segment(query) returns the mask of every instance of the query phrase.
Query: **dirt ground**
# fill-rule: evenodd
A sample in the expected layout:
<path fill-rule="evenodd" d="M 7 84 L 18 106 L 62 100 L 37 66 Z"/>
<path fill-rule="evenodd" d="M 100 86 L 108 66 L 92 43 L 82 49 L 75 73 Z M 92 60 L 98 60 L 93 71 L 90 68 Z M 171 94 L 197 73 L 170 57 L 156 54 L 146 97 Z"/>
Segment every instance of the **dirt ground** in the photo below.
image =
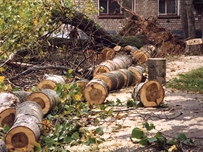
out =
<path fill-rule="evenodd" d="M 165 92 L 165 97 L 163 101 L 164 105 L 168 105 L 164 108 L 147 108 L 129 109 L 125 106 L 121 107 L 114 107 L 114 115 L 118 115 L 121 117 L 119 119 L 111 118 L 105 119 L 107 120 L 100 125 L 104 128 L 104 135 L 102 136 L 106 141 L 101 144 L 97 146 L 89 147 L 85 146 L 67 147 L 72 152 L 94 151 L 105 152 L 115 151 L 119 152 L 123 152 L 144 151 L 143 149 L 150 151 L 144 148 L 140 148 L 139 144 L 134 144 L 130 139 L 131 131 L 136 127 L 141 127 L 143 122 L 153 123 L 156 128 L 156 132 L 160 131 L 167 137 L 172 138 L 176 138 L 179 133 L 183 133 L 189 138 L 194 138 L 198 140 L 202 143 L 203 135 L 203 124 L 203 95 L 190 93 L 167 88 L 163 85 Z M 197 68 L 203 66 L 203 60 L 202 56 L 177 56 L 175 57 L 166 57 L 166 64 L 167 65 L 166 72 L 166 81 L 169 81 L 180 73 L 184 73 Z M 111 93 L 106 100 L 115 100 L 119 99 L 125 105 L 127 100 L 132 100 L 131 96 L 133 87 L 129 87 L 116 92 Z M 190 149 L 185 149 L 186 152 Z M 96 129 L 99 126 L 95 126 Z M 197 150 L 203 151 L 199 149 Z"/>

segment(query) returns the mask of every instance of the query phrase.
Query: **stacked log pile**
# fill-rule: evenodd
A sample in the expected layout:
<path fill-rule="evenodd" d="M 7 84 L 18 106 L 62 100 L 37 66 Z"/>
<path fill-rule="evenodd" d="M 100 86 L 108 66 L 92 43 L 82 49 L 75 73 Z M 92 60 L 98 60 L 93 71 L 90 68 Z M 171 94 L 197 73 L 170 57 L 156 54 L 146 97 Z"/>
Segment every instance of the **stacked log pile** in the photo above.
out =
<path fill-rule="evenodd" d="M 124 48 L 117 46 L 114 49 L 117 51 L 124 50 L 128 55 L 119 56 L 117 55 L 111 60 L 107 60 L 99 64 L 95 69 L 93 73 L 93 78 L 86 86 L 83 93 L 86 100 L 88 103 L 97 105 L 104 103 L 108 96 L 109 92 L 121 89 L 127 87 L 131 86 L 135 86 L 133 91 L 132 96 L 134 100 L 139 100 L 144 103 L 142 104 L 146 107 L 154 106 L 158 106 L 163 100 L 164 95 L 162 85 L 159 83 L 162 79 L 164 84 L 165 73 L 164 68 L 165 70 L 165 62 L 158 62 L 161 61 L 165 61 L 161 58 L 162 59 L 152 58 L 159 54 L 159 49 L 152 45 L 145 45 L 139 49 L 135 47 L 131 46 L 125 46 Z M 146 63 L 151 64 L 147 66 L 153 67 L 149 69 L 151 73 L 150 75 L 146 74 L 146 70 L 144 67 Z M 151 79 L 145 81 L 147 76 Z M 155 67 L 156 65 L 161 65 L 156 68 Z M 152 62 L 148 63 L 150 59 Z M 152 102 L 155 103 L 157 104 L 152 104 Z M 156 61 L 156 64 L 153 63 Z M 147 82 L 146 84 L 143 82 Z"/>
<path fill-rule="evenodd" d="M 35 143 L 39 140 L 41 134 L 42 128 L 42 120 L 43 116 L 49 112 L 51 108 L 55 106 L 59 103 L 60 99 L 56 92 L 51 89 L 41 89 L 40 91 L 34 92 L 17 91 L 11 92 L 4 92 L 0 93 L 0 127 L 7 125 L 11 127 L 6 135 L 5 140 L 5 146 L 1 142 L 2 148 L 2 152 L 5 148 L 11 151 L 32 151 Z M 45 84 L 43 80 L 38 84 Z M 51 86 L 47 85 L 44 85 L 45 88 Z M 57 85 L 56 81 L 55 83 L 50 83 L 56 85 Z M 60 78 L 58 77 L 54 76 L 56 78 Z"/>

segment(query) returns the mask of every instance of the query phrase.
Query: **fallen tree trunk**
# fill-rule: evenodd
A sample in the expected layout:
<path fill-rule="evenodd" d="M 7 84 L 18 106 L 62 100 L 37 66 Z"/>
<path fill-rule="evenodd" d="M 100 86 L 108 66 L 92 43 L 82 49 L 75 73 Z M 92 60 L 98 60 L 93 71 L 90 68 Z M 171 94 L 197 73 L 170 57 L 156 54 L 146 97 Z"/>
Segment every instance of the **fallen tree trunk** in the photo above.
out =
<path fill-rule="evenodd" d="M 74 26 L 80 29 L 84 32 L 96 42 L 104 45 L 105 46 L 109 46 L 114 47 L 120 41 L 117 38 L 112 36 L 103 29 L 104 28 L 99 27 L 97 23 L 96 23 L 87 16 L 84 14 L 76 10 L 71 10 L 68 8 L 64 8 L 63 12 L 59 10 L 54 10 L 52 13 L 52 20 L 54 20 L 54 22 L 61 22 L 64 24 L 69 24 Z M 72 15 L 73 14 L 71 18 L 70 11 Z"/>

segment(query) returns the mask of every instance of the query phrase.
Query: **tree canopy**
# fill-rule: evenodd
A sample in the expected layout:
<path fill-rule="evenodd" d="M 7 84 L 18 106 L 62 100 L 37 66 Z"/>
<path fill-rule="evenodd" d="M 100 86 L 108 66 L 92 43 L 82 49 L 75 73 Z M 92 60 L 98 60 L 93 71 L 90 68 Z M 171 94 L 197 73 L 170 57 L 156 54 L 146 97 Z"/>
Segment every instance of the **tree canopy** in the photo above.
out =
<path fill-rule="evenodd" d="M 45 37 L 49 37 L 54 32 L 58 32 L 62 23 L 60 20 L 55 21 L 52 17 L 53 13 L 57 13 L 63 15 L 66 11 L 66 17 L 69 17 L 70 20 L 73 15 L 73 10 L 77 10 L 81 11 L 86 14 L 89 15 L 96 12 L 93 1 L 89 0 L 83 0 L 82 8 L 77 6 L 74 0 L 20 0 L 22 1 L 14 0 L 0 0 L 0 42 L 1 40 L 0 51 L 1 55 L 9 52 L 12 52 L 22 48 L 31 49 L 31 50 L 35 48 L 35 50 L 41 48 L 37 46 L 39 46 L 42 44 Z"/>

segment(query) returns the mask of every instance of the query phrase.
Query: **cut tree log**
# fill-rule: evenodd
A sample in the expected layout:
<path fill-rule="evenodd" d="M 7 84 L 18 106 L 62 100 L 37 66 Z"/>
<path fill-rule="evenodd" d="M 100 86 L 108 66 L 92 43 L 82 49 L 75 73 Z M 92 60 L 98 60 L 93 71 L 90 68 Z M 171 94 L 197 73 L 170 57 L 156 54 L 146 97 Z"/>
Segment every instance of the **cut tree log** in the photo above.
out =
<path fill-rule="evenodd" d="M 118 45 L 117 45 L 112 49 L 116 52 L 121 51 L 122 47 Z"/>
<path fill-rule="evenodd" d="M 36 103 L 32 101 L 26 101 L 22 103 L 16 108 L 16 116 L 14 125 L 12 126 L 6 135 L 5 140 L 6 145 L 9 151 L 32 151 L 34 147 L 34 145 L 39 139 L 41 134 L 42 128 L 42 123 L 43 113 L 41 107 Z"/>
<path fill-rule="evenodd" d="M 119 69 L 118 72 L 122 74 L 124 78 L 124 83 L 123 87 L 127 87 L 132 85 L 134 81 L 134 78 L 133 74 L 130 70 L 126 69 Z"/>
<path fill-rule="evenodd" d="M 26 100 L 31 101 L 33 101 L 37 103 L 41 106 L 43 113 L 43 114 L 47 114 L 51 109 L 59 103 L 60 99 L 58 95 L 54 90 L 50 89 L 42 89 L 41 91 L 37 92 L 33 92 L 28 96 Z"/>
<path fill-rule="evenodd" d="M 3 127 L 5 124 L 9 126 L 10 127 L 12 126 L 14 122 L 15 115 L 16 109 L 15 111 L 16 106 L 20 104 L 21 102 L 19 98 L 14 94 L 9 92 L 4 92 L 0 93 L 0 127 Z"/>
<path fill-rule="evenodd" d="M 107 60 L 112 60 L 115 56 L 115 51 L 111 48 L 105 47 L 107 48 L 102 49 L 102 50 L 99 55 L 99 59 L 103 62 Z"/>
<path fill-rule="evenodd" d="M 40 81 L 37 86 L 37 88 L 42 89 L 51 89 L 53 90 L 55 88 L 57 84 L 63 84 L 61 85 L 65 84 L 65 78 L 64 80 L 63 76 L 55 75 L 46 75 L 44 80 Z"/>
<path fill-rule="evenodd" d="M 124 47 L 124 50 L 128 52 L 131 52 L 133 54 L 136 50 L 137 52 L 138 48 L 134 46 L 132 46 L 128 45 Z"/>
<path fill-rule="evenodd" d="M 159 82 L 161 84 L 165 84 L 166 82 L 166 59 L 164 58 L 149 58 L 148 61 L 148 80 L 155 80 Z"/>
<path fill-rule="evenodd" d="M 93 73 L 93 76 L 96 76 L 97 74 L 110 72 L 110 71 L 114 71 L 116 68 L 114 62 L 110 60 L 107 60 L 107 61 L 100 63 L 95 69 Z"/>
<path fill-rule="evenodd" d="M 90 50 L 87 50 L 84 52 L 85 56 L 88 60 L 90 63 L 95 63 L 96 61 L 100 60 L 99 54 L 94 51 L 93 49 L 88 49 Z M 100 62 L 101 61 L 99 61 L 99 62 Z"/>
<path fill-rule="evenodd" d="M 8 150 L 4 141 L 0 139 L 0 152 L 8 152 Z"/>
<path fill-rule="evenodd" d="M 132 97 L 135 101 L 141 101 L 145 108 L 146 107 L 155 107 L 159 106 L 162 102 L 164 98 L 165 94 L 164 90 L 162 86 L 158 81 L 153 80 L 149 81 L 140 83 L 133 88 Z"/>
<path fill-rule="evenodd" d="M 131 66 L 127 69 L 131 71 L 134 77 L 134 81 L 132 85 L 135 85 L 141 82 L 142 81 L 144 72 L 145 72 L 145 68 L 141 66 L 137 66 L 133 67 L 135 66 Z"/>
<path fill-rule="evenodd" d="M 105 82 L 99 79 L 92 79 L 87 85 L 87 86 L 85 87 L 84 94 L 86 101 L 92 105 L 99 105 L 105 102 L 106 99 L 109 93 L 108 91 L 108 87 Z"/>
<path fill-rule="evenodd" d="M 115 76 L 115 74 L 109 72 L 107 73 L 103 73 L 97 74 L 97 75 L 93 77 L 93 79 L 97 79 L 101 80 L 108 86 L 108 90 L 110 91 L 119 89 L 117 88 L 118 86 L 119 81 L 117 76 Z"/>
<path fill-rule="evenodd" d="M 151 51 L 150 50 L 146 50 L 142 49 L 142 50 L 135 51 L 133 54 L 134 59 L 134 63 L 139 64 L 143 64 L 147 62 L 150 57 L 151 59 Z"/>
<path fill-rule="evenodd" d="M 86 86 L 89 82 L 89 80 L 87 79 L 81 79 L 76 81 L 77 86 L 81 89 L 82 95 L 81 101 L 84 101 L 85 100 L 84 95 L 84 90 Z"/>

